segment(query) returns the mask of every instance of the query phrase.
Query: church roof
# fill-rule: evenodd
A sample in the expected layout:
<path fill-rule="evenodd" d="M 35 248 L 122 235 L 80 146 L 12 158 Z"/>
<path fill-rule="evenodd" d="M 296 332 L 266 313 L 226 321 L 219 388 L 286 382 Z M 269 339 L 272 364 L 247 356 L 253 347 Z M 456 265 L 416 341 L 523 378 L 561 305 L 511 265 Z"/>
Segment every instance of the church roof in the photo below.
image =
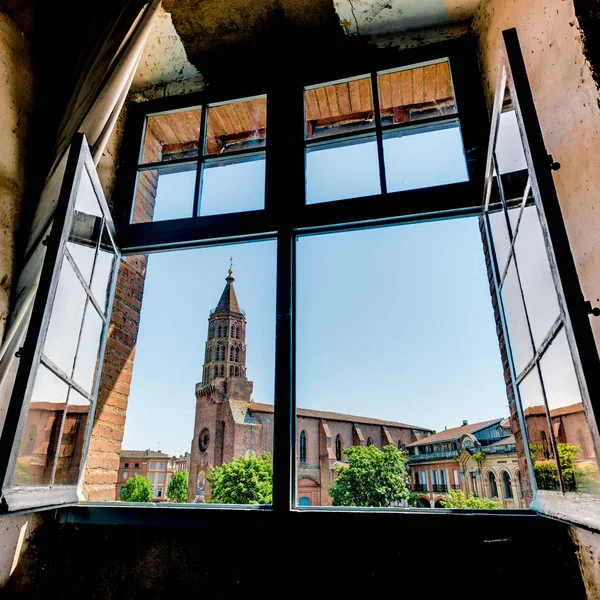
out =
<path fill-rule="evenodd" d="M 332 412 L 315 410 L 309 409 L 297 408 L 297 417 L 304 417 L 342 421 L 353 422 L 351 423 L 378 425 L 383 426 L 400 427 L 425 431 L 431 431 L 430 429 L 418 426 L 392 421 L 384 420 L 368 417 L 358 416 Z M 266 404 L 251 402 L 248 405 L 248 410 L 252 412 L 274 412 L 274 406 L 270 404 Z"/>
<path fill-rule="evenodd" d="M 242 312 L 239 305 L 233 285 L 234 279 L 232 276 L 232 271 L 230 268 L 228 272 L 228 277 L 226 277 L 226 282 L 227 282 L 217 306 L 213 312 L 235 312 L 240 313 Z"/>
<path fill-rule="evenodd" d="M 409 447 L 422 445 L 445 441 L 454 440 L 459 438 L 463 435 L 469 433 L 473 434 L 478 431 L 494 424 L 498 424 L 502 421 L 502 417 L 494 419 L 461 426 L 445 430 L 413 443 L 406 445 Z"/>

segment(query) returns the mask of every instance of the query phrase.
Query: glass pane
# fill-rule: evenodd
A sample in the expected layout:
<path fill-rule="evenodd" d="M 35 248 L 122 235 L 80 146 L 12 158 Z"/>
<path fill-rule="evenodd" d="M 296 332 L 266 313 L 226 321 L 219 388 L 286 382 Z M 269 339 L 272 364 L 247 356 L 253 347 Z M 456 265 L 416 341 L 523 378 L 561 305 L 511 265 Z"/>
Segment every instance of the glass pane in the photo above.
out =
<path fill-rule="evenodd" d="M 495 148 L 495 154 L 501 176 L 506 201 L 522 198 L 528 176 L 527 164 L 515 110 L 508 85 L 505 89 L 505 95 L 499 121 L 498 132 Z"/>
<path fill-rule="evenodd" d="M 71 376 L 74 364 L 75 355 L 87 296 L 73 269 L 66 258 L 64 257 L 60 274 L 58 285 L 43 349 L 43 353 L 67 375 Z"/>
<path fill-rule="evenodd" d="M 81 213 L 98 217 L 102 217 L 102 212 L 99 205 L 96 193 L 93 187 L 90 176 L 85 167 L 82 171 L 80 182 L 75 203 L 75 210 Z"/>
<path fill-rule="evenodd" d="M 380 111 L 383 125 L 410 122 L 431 117 L 456 114 L 456 107 L 451 76 L 448 62 L 444 61 L 435 64 L 381 73 L 377 75 Z"/>
<path fill-rule="evenodd" d="M 504 310 L 511 350 L 517 373 L 519 375 L 533 356 L 533 348 L 526 315 L 514 261 L 515 260 L 511 260 L 501 292 L 502 301 Z"/>
<path fill-rule="evenodd" d="M 297 503 L 310 505 L 365 506 L 443 506 L 453 488 L 466 494 L 482 492 L 479 470 L 499 460 L 517 466 L 516 444 L 510 430 L 505 385 L 478 217 L 473 217 L 339 233 L 297 237 L 296 389 L 297 405 L 296 419 Z M 360 478 L 360 468 L 344 471 L 364 459 L 369 465 L 384 464 L 384 453 L 391 459 L 407 450 L 406 475 L 393 468 L 400 481 L 410 482 L 403 496 L 386 495 L 390 482 L 378 481 L 382 487 Z M 357 484 L 360 494 L 345 494 L 342 482 Z M 481 468 L 473 456 L 485 447 L 488 457 Z M 463 437 L 467 432 L 471 443 L 461 457 Z M 473 489 L 471 474 L 477 478 L 477 487 Z"/>
<path fill-rule="evenodd" d="M 165 485 L 175 468 L 168 459 L 177 457 L 174 462 L 189 473 L 189 485 L 183 501 L 196 503 L 211 501 L 230 504 L 271 504 L 271 456 L 273 450 L 276 269 L 276 242 L 266 241 L 149 254 L 144 294 L 122 448 L 149 450 L 150 459 L 161 472 L 160 463 L 166 461 Z M 248 475 L 255 474 L 259 483 L 245 480 L 252 488 L 249 494 L 226 494 L 209 480 L 211 467 L 225 466 L 230 475 L 233 461 L 244 462 Z M 139 464 L 122 458 L 119 481 L 124 481 L 123 475 L 131 476 Z M 155 476 L 155 498 L 166 498 L 159 475 Z M 129 366 L 123 360 L 124 376 L 118 381 L 127 381 Z M 116 489 L 115 500 L 119 499 L 120 489 Z M 228 271 L 233 256 L 233 271 Z M 201 344 L 203 356 L 197 355 Z"/>
<path fill-rule="evenodd" d="M 500 211 L 488 212 L 490 226 L 492 234 L 492 239 L 498 265 L 500 278 L 501 278 L 508 259 L 511 243 L 509 232 L 506 221 L 506 214 L 504 210 L 498 210 Z"/>
<path fill-rule="evenodd" d="M 515 253 L 523 290 L 524 296 L 533 336 L 536 347 L 540 345 L 560 313 L 558 298 L 551 270 L 548 256 L 536 207 L 531 205 L 524 207 L 515 244 Z"/>
<path fill-rule="evenodd" d="M 521 400 L 524 418 L 526 424 L 530 453 L 533 464 L 537 487 L 542 490 L 560 490 L 560 483 L 558 473 L 558 468 L 551 441 L 552 433 L 549 427 L 547 413 L 539 373 L 536 365 L 521 382 L 518 387 Z"/>
<path fill-rule="evenodd" d="M 40 364 L 37 373 L 30 404 L 12 480 L 12 485 L 46 485 L 50 484 L 53 463 L 56 452 L 62 419 L 68 392 L 68 385 L 58 378 L 47 368 Z"/>
<path fill-rule="evenodd" d="M 138 177 L 134 213 L 132 217 L 132 223 L 152 222 L 191 217 L 193 212 L 194 193 L 197 167 L 194 162 L 169 169 L 155 169 L 140 171 Z"/>
<path fill-rule="evenodd" d="M 206 162 L 203 167 L 202 182 L 199 206 L 199 212 L 200 216 L 257 210 L 264 209 L 265 187 L 265 159 L 262 153 L 247 157 Z"/>
<path fill-rule="evenodd" d="M 198 150 L 200 133 L 201 109 L 197 108 L 191 110 L 179 111 L 167 114 L 147 117 L 145 136 L 141 163 L 167 162 L 178 159 L 187 158 L 195 158 L 198 154 Z"/>
<path fill-rule="evenodd" d="M 565 330 L 563 327 L 541 358 L 540 365 L 554 433 L 558 448 L 560 463 L 566 490 L 579 492 L 600 493 L 600 479 L 595 448 L 586 417 L 574 365 Z"/>
<path fill-rule="evenodd" d="M 306 139 L 311 139 L 375 128 L 373 99 L 372 94 L 371 80 L 369 76 L 365 76 L 342 82 L 325 84 L 319 86 L 306 88 L 305 96 Z"/>
<path fill-rule="evenodd" d="M 310 204 L 372 195 L 381 193 L 377 148 L 376 141 L 372 138 L 359 138 L 306 148 L 306 203 Z"/>
<path fill-rule="evenodd" d="M 75 389 L 71 388 L 69 395 L 60 444 L 54 480 L 54 485 L 77 485 L 85 446 L 86 432 L 90 414 L 91 405 L 89 401 L 78 393 Z"/>
<path fill-rule="evenodd" d="M 103 326 L 103 322 L 90 300 L 88 300 L 82 331 L 80 344 L 78 349 L 73 378 L 84 390 L 91 394 L 93 391 L 100 340 Z"/>
<path fill-rule="evenodd" d="M 452 124 L 424 129 L 415 128 L 394 130 L 384 135 L 383 146 L 388 191 L 393 192 L 467 181 L 468 177 L 461 136 L 458 124 Z"/>
<path fill-rule="evenodd" d="M 102 238 L 98 252 L 93 276 L 91 286 L 91 290 L 95 299 L 102 308 L 105 314 L 108 302 L 108 293 L 115 263 L 115 253 L 113 244 L 110 235 L 105 227 L 103 231 Z"/>
<path fill-rule="evenodd" d="M 212 106 L 208 108 L 208 123 L 207 128 L 205 154 L 210 155 L 250 149 L 264 147 L 266 143 L 266 97 L 253 99 Z"/>

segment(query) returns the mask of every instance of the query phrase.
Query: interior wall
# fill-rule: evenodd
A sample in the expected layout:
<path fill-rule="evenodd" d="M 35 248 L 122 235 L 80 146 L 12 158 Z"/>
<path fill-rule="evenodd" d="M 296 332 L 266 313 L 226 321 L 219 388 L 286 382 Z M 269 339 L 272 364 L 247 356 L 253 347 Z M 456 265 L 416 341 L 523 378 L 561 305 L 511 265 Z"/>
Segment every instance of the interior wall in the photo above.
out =
<path fill-rule="evenodd" d="M 537 0 L 489 0 L 481 4 L 473 19 L 473 28 L 479 39 L 480 59 L 488 108 L 492 106 L 497 74 L 497 64 L 502 30 L 516 27 L 539 119 L 547 150 L 562 166 L 553 176 L 571 247 L 585 298 L 596 306 L 600 305 L 600 209 L 597 190 L 600 186 L 600 173 L 598 166 L 600 143 L 600 99 L 592 71 L 585 55 L 584 40 L 572 1 L 550 0 L 542 3 Z M 579 562 L 589 598 L 598 598 L 600 593 L 600 535 L 575 526 L 570 529 L 572 537 L 578 547 Z M 600 351 L 600 318 L 591 318 L 597 346 Z M 567 517 L 577 520 L 578 506 Z M 597 520 L 597 507 L 593 513 Z M 566 508 L 562 501 L 560 510 Z"/>

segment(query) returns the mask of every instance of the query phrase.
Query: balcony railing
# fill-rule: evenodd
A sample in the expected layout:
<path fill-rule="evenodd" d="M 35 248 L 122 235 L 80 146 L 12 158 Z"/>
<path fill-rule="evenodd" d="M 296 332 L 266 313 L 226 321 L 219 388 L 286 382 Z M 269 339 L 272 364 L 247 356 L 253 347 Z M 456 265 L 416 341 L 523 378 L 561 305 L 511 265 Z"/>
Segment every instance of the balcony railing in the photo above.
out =
<path fill-rule="evenodd" d="M 417 492 L 427 492 L 427 485 L 423 484 L 413 484 L 412 489 L 412 491 Z"/>
<path fill-rule="evenodd" d="M 433 484 L 432 487 L 432 491 L 435 492 L 447 492 L 447 485 L 445 484 Z"/>
<path fill-rule="evenodd" d="M 416 454 L 409 455 L 408 460 L 409 463 L 420 461 L 432 461 L 444 459 L 451 459 L 455 457 L 460 453 L 456 450 L 447 450 L 445 451 L 440 451 L 428 453 L 427 452 Z"/>

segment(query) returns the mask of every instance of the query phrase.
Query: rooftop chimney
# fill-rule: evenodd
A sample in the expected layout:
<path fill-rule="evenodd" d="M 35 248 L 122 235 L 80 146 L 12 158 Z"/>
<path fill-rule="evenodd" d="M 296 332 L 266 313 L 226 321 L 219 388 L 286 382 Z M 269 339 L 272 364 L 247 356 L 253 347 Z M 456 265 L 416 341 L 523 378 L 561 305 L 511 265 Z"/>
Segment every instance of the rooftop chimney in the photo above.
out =
<path fill-rule="evenodd" d="M 467 420 L 463 420 L 462 422 L 462 426 L 464 426 L 468 425 L 468 421 Z"/>

